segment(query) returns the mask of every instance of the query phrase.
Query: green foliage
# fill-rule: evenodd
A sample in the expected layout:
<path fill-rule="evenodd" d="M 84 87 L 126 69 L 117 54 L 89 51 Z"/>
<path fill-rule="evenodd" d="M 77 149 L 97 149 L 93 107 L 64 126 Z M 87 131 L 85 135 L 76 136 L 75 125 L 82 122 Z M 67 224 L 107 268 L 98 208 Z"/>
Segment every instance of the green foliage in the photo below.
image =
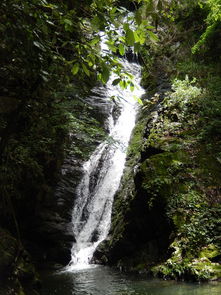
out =
<path fill-rule="evenodd" d="M 65 152 L 83 160 L 87 158 L 94 147 L 105 135 L 89 107 L 81 101 L 86 92 L 98 81 L 106 84 L 113 72 L 116 77 L 111 84 L 134 90 L 133 76 L 125 72 L 118 58 L 118 54 L 123 57 L 128 49 L 143 53 L 147 76 L 150 76 L 150 66 L 163 72 L 164 60 L 173 60 L 173 68 L 178 55 L 174 58 L 176 45 L 170 42 L 180 42 L 187 33 L 186 40 L 191 33 L 188 49 L 192 46 L 192 41 L 203 29 L 202 18 L 193 23 L 201 23 L 200 32 L 188 33 L 174 29 L 175 23 L 191 16 L 193 21 L 197 9 L 205 13 L 205 31 L 198 42 L 193 48 L 193 52 L 198 52 L 207 42 L 207 47 L 211 50 L 208 40 L 213 41 L 215 34 L 219 33 L 220 19 L 220 0 L 195 1 L 139 0 L 133 1 L 136 10 L 133 16 L 124 8 L 119 6 L 119 1 L 107 0 L 64 1 L 42 0 L 2 0 L 0 6 L 1 15 L 0 30 L 2 37 L 0 48 L 1 61 L 0 68 L 1 83 L 0 88 L 0 148 L 1 156 L 0 179 L 0 192 L 1 196 L 0 208 L 3 213 L 1 219 L 7 218 L 13 212 L 13 205 L 24 204 L 30 209 L 39 201 L 52 193 Z M 128 153 L 129 163 L 135 167 L 136 161 L 144 156 L 149 155 L 140 166 L 141 181 L 140 188 L 147 198 L 147 207 L 151 210 L 157 203 L 165 206 L 166 215 L 174 227 L 174 234 L 178 238 L 171 244 L 173 251 L 172 258 L 155 270 L 166 277 L 181 278 L 186 274 L 199 279 L 215 278 L 221 268 L 209 260 L 214 258 L 220 245 L 220 191 L 219 187 L 221 154 L 220 148 L 221 136 L 220 72 L 214 73 L 211 66 L 206 65 L 200 60 L 191 60 L 191 66 L 179 51 L 180 57 L 186 63 L 175 67 L 179 75 L 184 76 L 188 72 L 189 76 L 198 79 L 177 78 L 173 81 L 172 90 L 166 93 L 162 102 L 158 94 L 143 106 L 145 115 L 135 129 Z M 131 178 L 135 173 L 137 166 L 124 176 L 128 180 L 124 189 L 132 200 L 135 196 L 135 185 Z M 162 111 L 152 113 L 146 118 L 146 110 L 151 109 L 156 103 L 161 102 Z M 147 119 L 152 122 L 148 138 L 144 139 Z M 124 225 L 122 221 L 117 229 L 119 240 Z M 126 198 L 118 202 L 127 210 L 128 206 Z M 108 50 L 101 52 L 101 42 L 105 42 Z M 151 56 L 152 52 L 159 57 L 160 63 L 155 65 L 155 57 Z M 67 92 L 71 85 L 73 92 L 70 96 Z M 164 24 L 169 24 L 166 30 L 161 28 Z M 116 222 L 123 220 L 121 215 Z M 152 150 L 157 153 L 151 156 Z M 146 52 L 152 48 L 151 54 Z M 157 78 L 153 85 L 157 85 Z"/>
<path fill-rule="evenodd" d="M 206 280 L 220 277 L 220 265 L 213 262 L 209 258 L 200 256 L 201 250 L 209 245 L 216 248 L 220 247 L 219 239 L 220 235 L 220 209 L 219 192 L 220 167 L 215 158 L 216 150 L 221 150 L 214 144 L 210 144 L 210 153 L 206 144 L 208 140 L 208 133 L 202 144 L 202 133 L 206 131 L 212 122 L 217 125 L 215 114 L 220 109 L 218 105 L 219 87 L 214 87 L 215 80 L 219 85 L 218 80 L 213 76 L 212 80 L 208 73 L 207 82 L 213 80 L 212 84 L 201 83 L 207 90 L 197 86 L 201 80 L 190 80 L 187 75 L 184 80 L 174 79 L 172 86 L 172 91 L 166 93 L 158 112 L 152 112 L 149 117 L 152 123 L 149 135 L 143 147 L 143 153 L 150 153 L 149 157 L 143 161 L 140 169 L 142 176 L 142 187 L 146 193 L 148 208 L 153 211 L 160 204 L 165 206 L 165 211 L 174 226 L 174 234 L 177 238 L 171 246 L 174 250 L 173 256 L 164 263 L 152 269 L 153 273 L 167 278 L 199 280 Z M 214 101 L 213 95 L 208 96 L 208 84 L 216 93 L 218 99 Z M 151 101 L 156 102 L 159 98 L 157 93 L 145 107 L 145 111 L 152 106 Z M 205 100 L 209 105 L 205 108 Z M 200 75 L 205 76 L 200 70 Z M 217 131 L 216 138 L 220 135 Z M 207 120 L 210 111 L 209 121 Z"/>
<path fill-rule="evenodd" d="M 160 115 L 157 121 L 151 129 L 151 132 L 144 146 L 149 146 L 156 145 L 159 147 L 163 144 L 167 137 L 174 134 L 178 135 L 182 132 L 183 128 L 189 129 L 192 124 L 196 121 L 196 117 L 192 115 L 192 110 L 193 112 L 195 107 L 197 110 L 197 102 L 199 98 L 203 91 L 200 87 L 194 86 L 197 80 L 193 79 L 191 82 L 188 77 L 186 76 L 185 80 L 174 79 L 172 86 L 172 91 L 166 93 L 165 97 L 163 101 L 164 108 L 164 113 L 160 114 Z M 152 116 L 158 115 L 156 113 L 152 113 Z M 155 100 L 155 96 L 151 99 Z M 156 96 L 157 99 L 157 93 Z"/>
<path fill-rule="evenodd" d="M 42 89 L 46 89 L 51 94 L 57 89 L 73 80 L 71 73 L 79 80 L 86 79 L 95 76 L 105 84 L 108 80 L 112 70 L 119 76 L 123 70 L 115 55 L 117 51 L 123 56 L 128 47 L 134 47 L 137 51 L 140 45 L 144 44 L 146 35 L 153 39 L 157 37 L 151 31 L 152 28 L 147 26 L 148 21 L 136 18 L 138 23 L 136 25 L 132 16 L 126 16 L 127 12 L 125 9 L 114 6 L 115 1 L 95 1 L 88 2 L 84 8 L 80 5 L 68 5 L 68 8 L 64 3 L 60 2 L 56 4 L 52 1 L 48 0 L 36 1 L 30 1 L 10 0 L 10 2 L 4 0 L 1 2 L 2 22 L 0 28 L 1 32 L 5 37 L 0 47 L 1 54 L 3 57 L 1 67 L 2 76 L 5 81 L 4 86 L 1 90 L 7 95 L 23 96 L 23 99 L 31 94 L 37 96 Z M 106 36 L 106 43 L 109 48 L 109 52 L 101 54 L 99 46 L 104 33 Z M 119 29 L 123 34 L 119 36 Z"/>
<path fill-rule="evenodd" d="M 2 82 L 0 88 L 1 113 L 0 124 L 1 181 L 4 185 L 0 188 L 6 200 L 10 195 L 20 199 L 20 194 L 30 194 L 22 183 L 23 179 L 29 181 L 30 187 L 37 188 L 39 182 L 50 181 L 55 175 L 48 176 L 48 167 L 55 166 L 54 172 L 61 164 L 65 142 L 65 138 L 72 128 L 73 152 L 82 158 L 86 158 L 95 141 L 103 135 L 103 131 L 88 110 L 83 110 L 81 114 L 66 109 L 68 102 L 68 97 L 65 92 L 71 84 L 74 84 L 75 94 L 71 96 L 74 101 L 77 96 L 83 96 L 99 79 L 103 84 L 108 82 L 112 70 L 117 76 L 113 83 L 123 88 L 129 87 L 133 88 L 132 75 L 124 72 L 116 54 L 118 50 L 123 57 L 128 47 L 137 47 L 145 42 L 146 33 L 152 29 L 150 27 L 144 28 L 147 23 L 137 17 L 137 25 L 132 16 L 127 13 L 126 9 L 115 5 L 115 1 L 85 1 L 77 3 L 73 1 L 63 2 L 57 2 L 49 0 L 32 1 L 10 0 L 3 0 L 0 5 L 1 15 L 0 31 L 3 37 L 0 46 L 0 53 L 2 57 L 0 66 Z M 100 44 L 104 35 L 109 51 L 101 53 Z M 6 101 L 11 101 L 13 106 L 7 107 Z M 117 34 L 121 29 L 122 35 Z M 79 105 L 78 99 L 75 104 Z"/>
<path fill-rule="evenodd" d="M 179 64 L 178 67 L 180 73 L 188 72 L 189 75 L 194 75 L 198 77 L 198 83 L 203 84 L 204 89 L 198 99 L 199 110 L 198 111 L 199 117 L 198 124 L 199 132 L 199 136 L 204 143 L 211 152 L 211 148 L 215 157 L 219 158 L 220 149 L 219 149 L 221 134 L 221 121 L 220 114 L 221 110 L 220 99 L 221 95 L 220 88 L 221 83 L 220 74 L 220 68 L 219 63 L 215 63 L 213 60 L 210 64 L 209 62 L 199 64 L 195 61 L 191 59 L 191 60 Z M 218 169 L 215 170 L 218 171 Z"/>
<path fill-rule="evenodd" d="M 160 0 L 156 1 L 152 0 L 140 0 L 139 3 L 143 1 L 143 5 L 141 9 L 142 13 L 147 17 L 151 17 L 155 24 L 157 29 L 158 22 L 160 19 L 160 17 L 165 19 L 169 19 L 168 18 L 173 20 L 173 11 L 175 7 L 176 3 L 176 1 Z"/>
<path fill-rule="evenodd" d="M 173 251 L 172 257 L 163 264 L 153 267 L 152 271 L 154 275 L 159 275 L 164 278 L 181 279 L 193 280 L 200 281 L 204 281 L 217 279 L 220 275 L 221 268 L 218 263 L 213 263 L 209 260 L 207 255 L 203 255 L 192 260 L 189 256 L 189 258 L 184 258 L 182 254 L 183 248 L 183 243 L 185 243 L 185 240 L 176 240 L 171 244 L 171 248 Z M 211 247 L 214 249 L 214 246 Z"/>
<path fill-rule="evenodd" d="M 200 95 L 202 93 L 202 89 L 196 86 L 192 86 L 196 83 L 196 78 L 191 81 L 190 81 L 188 76 L 186 76 L 184 80 L 175 79 L 173 82 L 172 87 L 171 87 L 174 92 L 170 93 L 168 98 L 165 98 L 165 99 L 164 103 L 169 107 L 173 105 L 178 105 L 181 110 L 184 110 L 187 106 L 189 104 L 193 104 Z"/>
<path fill-rule="evenodd" d="M 221 8 L 220 1 L 218 0 L 208 0 L 204 1 L 199 1 L 201 8 L 205 9 L 209 12 L 205 21 L 207 26 L 205 31 L 201 36 L 198 42 L 193 46 L 192 51 L 194 54 L 199 51 L 206 42 L 215 32 L 217 26 L 220 25 L 221 21 Z"/>
<path fill-rule="evenodd" d="M 131 139 L 129 147 L 128 146 L 127 156 L 130 158 L 131 155 L 134 161 L 134 158 L 139 157 L 140 151 L 142 148 L 143 140 L 143 136 L 142 138 L 145 128 L 145 119 L 141 120 L 140 121 L 140 122 L 136 124 L 136 125 L 133 131 L 132 139 Z"/>
<path fill-rule="evenodd" d="M 66 112 L 66 126 L 67 130 L 71 130 L 70 137 L 70 143 L 68 144 L 66 152 L 71 155 L 78 159 L 86 160 L 89 156 L 96 146 L 97 142 L 105 138 L 105 133 L 103 129 L 100 125 L 101 125 L 94 117 L 90 115 L 90 109 L 84 107 L 81 111 L 81 115 L 79 117 L 79 113 L 71 111 L 73 106 L 70 102 L 68 107 L 66 103 L 67 114 Z"/>

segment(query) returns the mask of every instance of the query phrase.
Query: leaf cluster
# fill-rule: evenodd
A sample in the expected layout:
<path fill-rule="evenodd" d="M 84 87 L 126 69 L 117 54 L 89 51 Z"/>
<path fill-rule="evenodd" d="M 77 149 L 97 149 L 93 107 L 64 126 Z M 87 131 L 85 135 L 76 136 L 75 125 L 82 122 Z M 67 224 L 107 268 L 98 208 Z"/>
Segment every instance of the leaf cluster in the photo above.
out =
<path fill-rule="evenodd" d="M 206 10 L 207 12 L 207 16 L 205 20 L 206 24 L 206 28 L 204 32 L 201 36 L 197 43 L 193 46 L 192 51 L 193 54 L 199 52 L 202 47 L 205 46 L 208 39 L 215 34 L 216 30 L 217 27 L 220 26 L 221 20 L 221 5 L 219 0 L 208 0 L 204 1 L 198 1 L 200 8 Z"/>

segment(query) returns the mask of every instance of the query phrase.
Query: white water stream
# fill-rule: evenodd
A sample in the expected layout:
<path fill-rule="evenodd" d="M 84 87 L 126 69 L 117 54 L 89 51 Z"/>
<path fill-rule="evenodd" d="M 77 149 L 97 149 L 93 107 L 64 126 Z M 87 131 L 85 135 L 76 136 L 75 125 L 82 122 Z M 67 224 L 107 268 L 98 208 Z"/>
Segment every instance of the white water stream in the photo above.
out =
<path fill-rule="evenodd" d="M 72 256 L 70 264 L 66 267 L 67 272 L 90 267 L 90 262 L 97 247 L 107 236 L 110 228 L 111 220 L 112 205 L 114 196 L 119 186 L 125 164 L 126 152 L 131 133 L 135 124 L 135 120 L 138 107 L 136 102 L 133 96 L 141 97 L 144 92 L 139 85 L 140 79 L 140 65 L 123 61 L 124 65 L 128 71 L 134 75 L 136 84 L 135 89 L 132 93 L 129 89 L 123 90 L 116 86 L 112 86 L 111 81 L 108 83 L 106 95 L 107 99 L 113 96 L 119 96 L 123 98 L 119 101 L 120 112 L 119 116 L 115 122 L 111 114 L 109 118 L 110 140 L 105 141 L 99 145 L 90 158 L 84 165 L 84 175 L 77 189 L 77 198 L 74 205 L 73 212 L 73 231 L 76 241 L 73 245 L 72 250 Z"/>

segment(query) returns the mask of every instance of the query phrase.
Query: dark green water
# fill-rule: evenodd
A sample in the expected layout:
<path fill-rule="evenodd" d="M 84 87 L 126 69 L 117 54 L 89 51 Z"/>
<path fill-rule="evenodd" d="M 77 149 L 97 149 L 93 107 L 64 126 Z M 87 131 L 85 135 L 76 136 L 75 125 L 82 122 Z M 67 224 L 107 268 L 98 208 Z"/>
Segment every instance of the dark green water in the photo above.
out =
<path fill-rule="evenodd" d="M 98 267 L 79 271 L 71 273 L 67 273 L 48 275 L 44 275 L 44 284 L 43 295 L 221 295 L 221 283 L 214 282 L 212 283 L 204 283 L 200 284 L 196 283 L 186 283 L 170 281 L 157 280 L 153 279 L 149 280 L 139 276 L 133 276 L 121 273 L 107 267 Z"/>

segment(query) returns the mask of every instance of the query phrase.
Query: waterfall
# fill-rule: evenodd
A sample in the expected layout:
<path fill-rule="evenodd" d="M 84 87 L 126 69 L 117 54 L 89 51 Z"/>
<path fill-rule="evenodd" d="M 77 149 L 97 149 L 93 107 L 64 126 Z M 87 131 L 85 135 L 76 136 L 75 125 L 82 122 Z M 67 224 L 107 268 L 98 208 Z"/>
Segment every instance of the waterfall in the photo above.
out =
<path fill-rule="evenodd" d="M 140 78 L 140 66 L 134 63 L 130 63 L 124 59 L 123 63 L 126 70 L 134 75 L 136 84 L 133 92 L 127 89 L 123 90 L 117 86 L 113 86 L 110 81 L 106 87 L 106 95 L 107 99 L 113 96 L 121 97 L 117 105 L 120 109 L 120 113 L 117 119 L 110 115 L 108 121 L 110 133 L 109 138 L 99 145 L 90 158 L 84 165 L 84 174 L 82 179 L 77 188 L 77 196 L 73 210 L 73 231 L 76 241 L 73 245 L 71 252 L 71 261 L 65 270 L 71 271 L 78 269 L 86 268 L 90 266 L 90 262 L 97 247 L 107 236 L 110 228 L 112 205 L 114 196 L 119 186 L 125 164 L 126 152 L 131 133 L 135 124 L 135 120 L 138 107 L 133 95 L 139 97 L 143 94 L 143 89 L 139 86 Z"/>

